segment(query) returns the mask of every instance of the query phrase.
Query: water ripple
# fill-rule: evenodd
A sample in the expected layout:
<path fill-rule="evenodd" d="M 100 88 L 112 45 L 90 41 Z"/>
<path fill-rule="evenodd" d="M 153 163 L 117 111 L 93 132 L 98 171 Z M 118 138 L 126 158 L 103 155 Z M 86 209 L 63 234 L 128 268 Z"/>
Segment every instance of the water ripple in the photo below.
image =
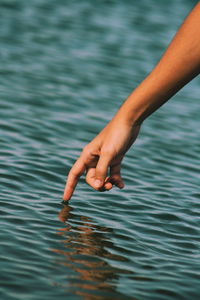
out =
<path fill-rule="evenodd" d="M 81 178 L 70 205 L 60 204 L 67 172 L 85 144 L 99 132 L 131 91 L 148 73 L 159 58 L 183 18 L 190 11 L 191 5 L 187 0 L 181 2 L 174 1 L 158 3 L 154 1 L 91 1 L 59 1 L 33 0 L 2 0 L 0 4 L 1 47 L 0 118 L 0 152 L 1 188 L 0 192 L 1 220 L 0 244 L 1 258 L 0 295 L 3 300 L 77 299 L 94 300 L 117 299 L 138 300 L 199 299 L 200 218 L 199 167 L 199 78 L 195 81 L 145 122 L 139 138 L 124 160 L 122 174 L 127 187 L 123 190 L 114 190 L 108 193 L 98 193 L 90 189 Z"/>

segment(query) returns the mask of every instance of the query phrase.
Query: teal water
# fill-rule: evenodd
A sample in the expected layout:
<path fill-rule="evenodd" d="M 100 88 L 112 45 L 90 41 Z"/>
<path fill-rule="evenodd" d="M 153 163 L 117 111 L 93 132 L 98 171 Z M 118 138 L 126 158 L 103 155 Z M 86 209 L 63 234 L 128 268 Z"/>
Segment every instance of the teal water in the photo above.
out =
<path fill-rule="evenodd" d="M 111 118 L 123 101 L 152 68 L 157 61 L 183 19 L 196 1 L 146 1 L 88 0 L 82 1 L 26 0 L 0 0 L 0 51 L 1 55 L 0 74 L 0 154 L 1 186 L 0 195 L 1 217 L 0 244 L 0 300 L 38 300 L 67 299 L 71 300 L 128 299 L 136 300 L 200 299 L 200 196 L 199 185 L 200 179 L 199 166 L 200 142 L 199 115 L 200 111 L 199 94 L 199 78 L 197 78 L 143 124 L 140 135 L 134 146 L 128 153 L 123 164 L 123 176 L 127 187 L 123 190 L 113 190 L 108 193 L 99 193 L 92 190 L 81 180 L 69 205 L 62 206 L 61 199 L 67 172 L 85 144 L 90 141 Z"/>

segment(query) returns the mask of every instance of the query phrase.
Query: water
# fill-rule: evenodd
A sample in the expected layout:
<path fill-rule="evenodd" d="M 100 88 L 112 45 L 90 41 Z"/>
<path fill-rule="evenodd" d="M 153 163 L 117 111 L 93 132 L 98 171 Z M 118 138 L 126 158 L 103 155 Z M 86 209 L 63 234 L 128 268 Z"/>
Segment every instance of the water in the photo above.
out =
<path fill-rule="evenodd" d="M 123 174 L 126 187 L 123 191 L 115 190 L 108 193 L 99 193 L 90 189 L 81 179 L 73 198 L 68 206 L 62 206 L 61 199 L 67 172 L 85 144 L 92 139 L 113 115 L 122 102 L 152 68 L 157 61 L 183 19 L 196 1 L 118 1 L 88 0 L 82 1 L 26 0 L 0 0 L 0 11 L 1 60 L 0 69 L 0 125 L 1 186 L 0 197 L 1 212 L 0 251 L 0 296 L 1 300 L 80 299 L 90 300 L 109 299 L 165 299 L 198 299 L 200 295 L 200 225 L 199 158 L 200 152 L 199 107 L 199 77 L 195 80 L 144 123 L 139 138 L 124 160 Z"/>

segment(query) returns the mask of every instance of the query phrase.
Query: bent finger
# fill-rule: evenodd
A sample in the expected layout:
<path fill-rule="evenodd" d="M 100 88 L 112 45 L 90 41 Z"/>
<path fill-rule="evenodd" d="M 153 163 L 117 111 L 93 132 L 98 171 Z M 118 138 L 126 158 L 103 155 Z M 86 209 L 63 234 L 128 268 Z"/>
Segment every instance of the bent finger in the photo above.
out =
<path fill-rule="evenodd" d="M 124 183 L 121 176 L 120 172 L 121 168 L 121 164 L 119 164 L 112 166 L 110 169 L 110 182 L 114 184 L 116 186 L 121 189 L 124 187 Z"/>
<path fill-rule="evenodd" d="M 96 190 L 103 191 L 110 190 L 112 188 L 112 184 L 108 181 L 109 177 L 106 178 L 105 182 L 101 188 L 102 189 L 100 189 L 95 186 L 95 182 L 96 178 L 95 176 L 96 172 L 95 168 L 88 168 L 86 175 L 86 181 L 88 185 L 89 185 Z"/>
<path fill-rule="evenodd" d="M 110 164 L 112 158 L 111 157 L 109 154 L 102 154 L 101 156 L 100 154 L 99 160 L 96 167 L 95 178 L 95 188 L 99 189 L 100 188 L 102 187 L 104 183 L 107 176 L 108 170 L 108 168 Z"/>

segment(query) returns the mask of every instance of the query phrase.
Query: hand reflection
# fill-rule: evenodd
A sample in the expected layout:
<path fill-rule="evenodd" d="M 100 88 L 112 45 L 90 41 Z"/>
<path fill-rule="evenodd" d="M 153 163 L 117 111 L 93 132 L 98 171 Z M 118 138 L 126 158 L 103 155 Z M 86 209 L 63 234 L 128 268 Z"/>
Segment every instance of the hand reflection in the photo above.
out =
<path fill-rule="evenodd" d="M 62 257 L 61 264 L 67 268 L 70 274 L 69 278 L 67 278 L 70 290 L 71 288 L 75 294 L 83 296 L 85 300 L 106 299 L 134 299 L 116 292 L 116 286 L 117 280 L 120 274 L 132 274 L 132 272 L 114 267 L 107 260 L 120 261 L 128 261 L 125 257 L 111 253 L 108 249 L 112 249 L 116 248 L 109 238 L 109 234 L 112 233 L 112 229 L 100 226 L 94 223 L 90 218 L 74 214 L 72 207 L 65 203 L 58 215 L 60 221 L 66 225 L 59 230 L 58 234 L 65 238 L 63 239 L 64 250 L 56 249 L 52 250 Z"/>
<path fill-rule="evenodd" d="M 64 204 L 61 210 L 58 215 L 59 220 L 64 223 L 68 220 L 70 213 L 71 210 L 72 212 L 72 209 L 68 204 Z"/>

